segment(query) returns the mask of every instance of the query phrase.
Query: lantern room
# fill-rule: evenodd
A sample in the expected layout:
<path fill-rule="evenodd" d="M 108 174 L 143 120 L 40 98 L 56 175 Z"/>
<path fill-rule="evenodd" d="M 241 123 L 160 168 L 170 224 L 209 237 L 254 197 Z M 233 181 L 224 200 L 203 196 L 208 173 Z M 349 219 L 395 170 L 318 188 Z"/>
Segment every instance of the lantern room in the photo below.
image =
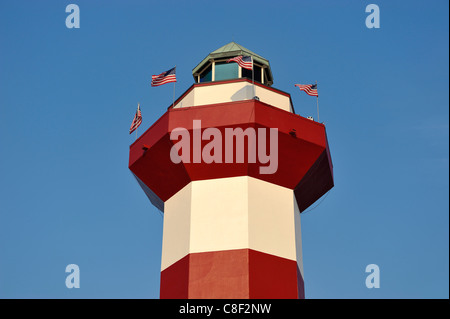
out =
<path fill-rule="evenodd" d="M 195 83 L 211 82 L 234 79 L 245 78 L 252 80 L 252 76 L 254 81 L 265 85 L 270 86 L 273 84 L 273 78 L 269 62 L 268 60 L 253 52 L 234 42 L 231 42 L 212 52 L 201 61 L 192 71 Z M 254 74 L 252 75 L 252 71 L 242 68 L 236 63 L 227 63 L 227 60 L 240 55 L 245 56 L 252 56 L 254 64 Z"/>

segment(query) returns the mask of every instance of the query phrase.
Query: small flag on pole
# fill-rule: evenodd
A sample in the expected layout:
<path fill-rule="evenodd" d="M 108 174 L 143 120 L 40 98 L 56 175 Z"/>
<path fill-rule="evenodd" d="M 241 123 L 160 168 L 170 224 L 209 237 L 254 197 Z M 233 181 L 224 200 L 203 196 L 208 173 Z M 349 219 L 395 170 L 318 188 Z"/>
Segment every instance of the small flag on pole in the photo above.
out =
<path fill-rule="evenodd" d="M 295 84 L 295 86 L 299 87 L 300 91 L 306 91 L 304 92 L 311 96 L 315 96 L 318 97 L 317 84 L 310 84 L 306 85 L 300 84 Z"/>
<path fill-rule="evenodd" d="M 151 87 L 152 86 L 159 86 L 168 83 L 176 82 L 176 67 L 173 68 L 158 75 L 152 75 Z"/>
<path fill-rule="evenodd" d="M 138 128 L 142 122 L 142 117 L 139 103 L 138 106 L 138 107 L 132 123 L 129 132 L 130 134 Z"/>
<path fill-rule="evenodd" d="M 237 57 L 227 60 L 227 63 L 232 62 L 237 62 L 240 67 L 250 70 L 254 69 L 253 68 L 253 60 L 251 56 L 237 56 Z"/>

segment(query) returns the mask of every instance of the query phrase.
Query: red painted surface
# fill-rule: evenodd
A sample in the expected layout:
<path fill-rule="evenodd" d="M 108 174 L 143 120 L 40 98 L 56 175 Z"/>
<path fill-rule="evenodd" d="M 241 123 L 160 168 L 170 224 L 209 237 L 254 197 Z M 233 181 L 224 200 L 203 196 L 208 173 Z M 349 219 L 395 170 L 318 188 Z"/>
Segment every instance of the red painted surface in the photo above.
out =
<path fill-rule="evenodd" d="M 332 171 L 333 170 L 331 160 L 327 144 L 327 149 L 323 151 L 315 163 L 311 167 L 295 188 L 294 192 L 300 212 L 305 210 L 324 194 L 334 186 Z"/>
<path fill-rule="evenodd" d="M 189 277 L 190 255 L 187 255 L 168 268 L 161 272 L 160 295 L 160 299 L 184 299 L 188 298 L 189 284 Z"/>
<path fill-rule="evenodd" d="M 160 298 L 167 299 L 189 298 L 194 299 L 219 299 L 230 298 L 235 299 L 248 298 L 291 299 L 304 298 L 303 280 L 298 269 L 296 261 L 291 260 L 268 254 L 249 249 L 232 250 L 189 254 L 161 272 L 161 283 Z"/>
<path fill-rule="evenodd" d="M 304 210 L 333 186 L 331 158 L 327 149 L 328 145 L 324 125 L 255 100 L 233 102 L 169 110 L 134 143 L 130 147 L 129 169 L 164 202 L 191 181 L 238 176 L 250 176 L 288 188 L 295 189 L 300 209 Z M 269 127 L 278 129 L 278 170 L 273 174 L 260 174 L 260 167 L 268 165 L 260 163 L 257 158 L 256 163 L 248 163 L 246 151 L 245 163 L 225 163 L 225 151 L 222 155 L 222 163 L 192 163 L 192 151 L 191 155 L 191 163 L 184 163 L 174 164 L 170 158 L 170 150 L 177 141 L 170 140 L 170 132 L 174 129 L 180 127 L 189 130 L 191 138 L 191 151 L 193 143 L 193 120 L 201 120 L 202 130 L 209 127 L 218 128 L 222 134 L 222 145 L 225 145 L 225 128 L 232 128 L 239 127 L 244 130 L 249 127 L 256 128 L 266 128 L 267 136 Z M 202 148 L 210 142 L 202 141 Z M 293 129 L 296 133 L 294 138 L 290 133 Z M 149 150 L 143 150 L 144 145 Z"/>
<path fill-rule="evenodd" d="M 249 298 L 254 299 L 262 299 L 266 298 L 273 299 L 295 299 L 299 298 L 298 293 L 298 285 L 297 262 L 295 261 L 264 253 L 252 250 L 249 250 L 250 262 L 249 266 L 250 284 L 250 294 Z"/>

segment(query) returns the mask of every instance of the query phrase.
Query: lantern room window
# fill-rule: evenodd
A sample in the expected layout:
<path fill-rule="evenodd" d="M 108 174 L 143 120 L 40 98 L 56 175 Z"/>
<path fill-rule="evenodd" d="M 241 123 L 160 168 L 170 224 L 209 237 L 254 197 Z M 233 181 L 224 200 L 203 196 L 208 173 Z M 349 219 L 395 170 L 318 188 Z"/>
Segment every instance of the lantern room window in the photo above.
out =
<path fill-rule="evenodd" d="M 254 72 L 253 76 L 255 81 L 261 83 L 261 67 L 254 63 Z M 247 78 L 251 80 L 252 80 L 252 70 L 250 70 L 242 68 L 242 78 Z"/>
<path fill-rule="evenodd" d="M 212 66 L 211 64 L 201 72 L 199 78 L 199 82 L 207 82 L 212 81 Z"/>
<path fill-rule="evenodd" d="M 215 65 L 215 81 L 226 80 L 231 79 L 235 79 L 239 78 L 239 67 L 237 63 L 228 63 L 225 61 L 221 61 L 223 62 L 216 62 Z"/>

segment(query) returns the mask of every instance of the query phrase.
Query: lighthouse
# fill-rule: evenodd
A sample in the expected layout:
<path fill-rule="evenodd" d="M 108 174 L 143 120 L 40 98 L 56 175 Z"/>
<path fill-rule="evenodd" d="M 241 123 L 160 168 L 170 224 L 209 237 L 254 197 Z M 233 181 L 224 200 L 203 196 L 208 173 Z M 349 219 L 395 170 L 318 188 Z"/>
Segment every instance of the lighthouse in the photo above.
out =
<path fill-rule="evenodd" d="M 301 231 L 301 213 L 333 187 L 333 168 L 324 124 L 296 114 L 290 94 L 273 87 L 274 82 L 269 60 L 232 41 L 209 54 L 192 70 L 194 83 L 168 107 L 167 111 L 130 146 L 129 168 L 151 203 L 164 213 L 161 267 L 160 298 L 283 298 L 296 299 L 305 297 Z M 254 66 L 249 70 L 229 60 L 238 56 L 251 57 Z"/>

